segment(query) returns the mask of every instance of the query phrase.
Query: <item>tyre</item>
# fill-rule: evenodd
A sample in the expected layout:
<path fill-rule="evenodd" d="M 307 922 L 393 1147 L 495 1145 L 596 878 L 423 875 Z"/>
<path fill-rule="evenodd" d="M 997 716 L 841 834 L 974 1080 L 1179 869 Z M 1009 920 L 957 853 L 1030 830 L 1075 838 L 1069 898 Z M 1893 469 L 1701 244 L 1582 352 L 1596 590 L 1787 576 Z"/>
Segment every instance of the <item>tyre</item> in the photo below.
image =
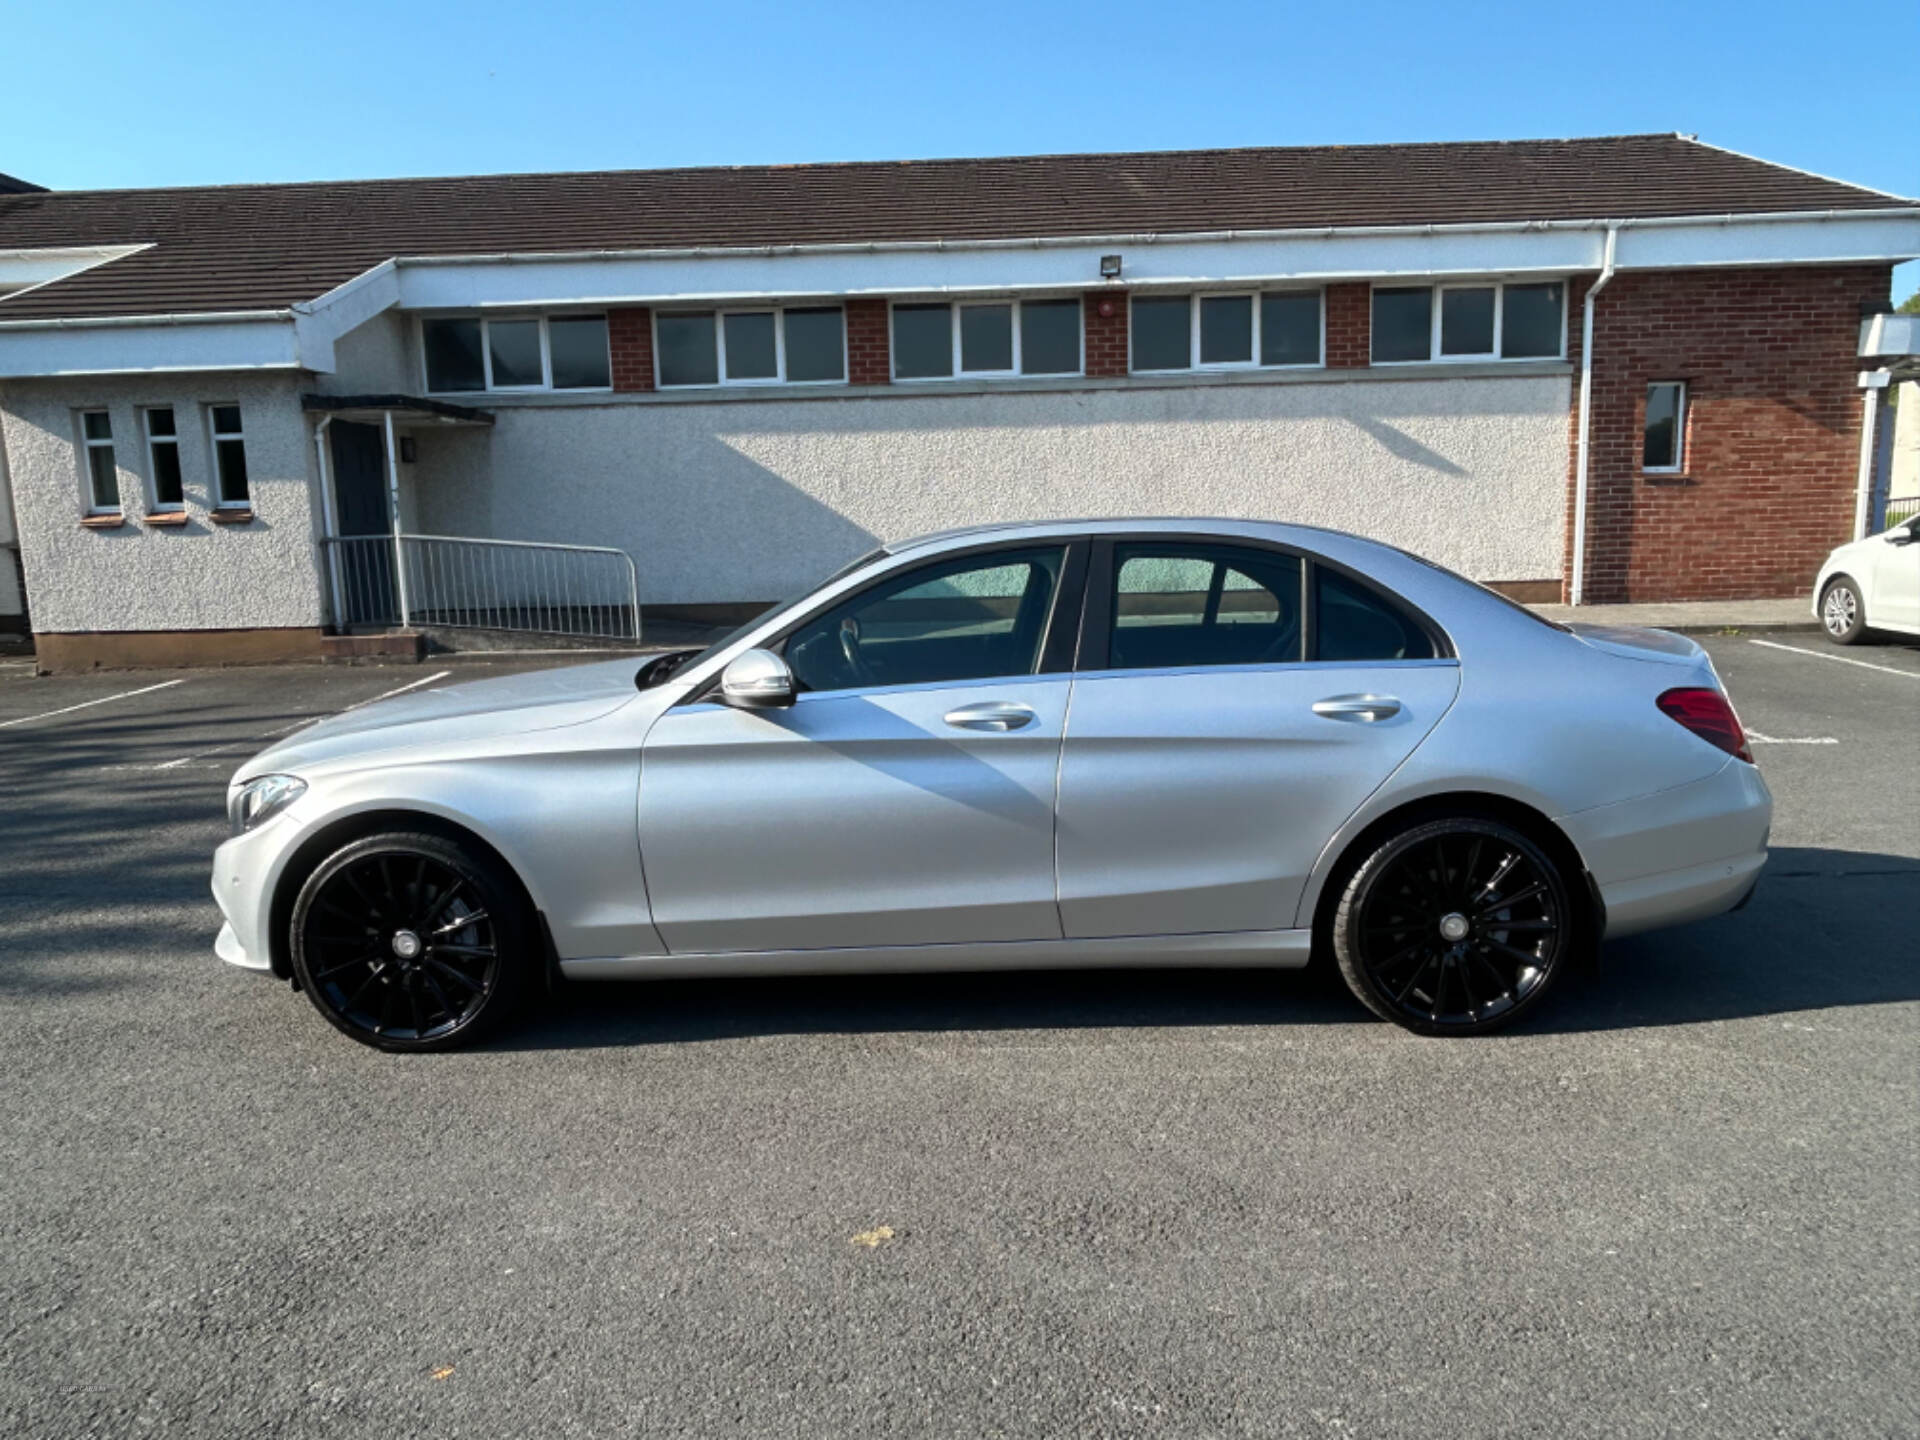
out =
<path fill-rule="evenodd" d="M 331 854 L 306 879 L 292 909 L 290 942 L 291 962 L 301 989 L 330 1024 L 363 1044 L 390 1051 L 435 1051 L 455 1048 L 487 1033 L 517 1012 L 541 970 L 536 924 L 520 887 L 496 860 L 445 837 L 428 833 L 388 832 L 357 839 Z"/>
<path fill-rule="evenodd" d="M 1864 603 L 1856 584 L 1849 576 L 1838 576 L 1829 582 L 1822 594 L 1820 609 L 1821 624 L 1829 640 L 1841 645 L 1852 645 L 1861 639 L 1866 629 Z"/>
<path fill-rule="evenodd" d="M 1356 997 L 1380 1017 L 1424 1035 L 1475 1035 L 1507 1025 L 1536 1007 L 1588 938 L 1563 869 L 1541 846 L 1513 827 L 1490 819 L 1462 816 L 1421 822 L 1382 840 L 1346 880 L 1332 924 L 1333 951 L 1341 974 Z"/>

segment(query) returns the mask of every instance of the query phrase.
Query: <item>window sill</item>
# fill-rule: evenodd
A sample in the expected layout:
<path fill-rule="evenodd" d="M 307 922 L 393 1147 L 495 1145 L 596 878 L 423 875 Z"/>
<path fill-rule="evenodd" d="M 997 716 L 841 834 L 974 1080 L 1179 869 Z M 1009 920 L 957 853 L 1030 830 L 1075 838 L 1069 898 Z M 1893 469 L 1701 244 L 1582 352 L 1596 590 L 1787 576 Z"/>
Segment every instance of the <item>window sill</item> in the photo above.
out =
<path fill-rule="evenodd" d="M 152 527 L 184 527 L 189 520 L 185 510 L 177 511 L 155 511 L 144 514 L 141 518 L 142 524 Z"/>
<path fill-rule="evenodd" d="M 127 523 L 124 514 L 117 512 L 110 513 L 91 514 L 80 517 L 80 523 L 83 527 L 93 529 L 110 529 L 119 528 Z"/>
<path fill-rule="evenodd" d="M 1697 483 L 1696 478 L 1687 473 L 1658 471 L 1654 472 L 1642 471 L 1641 478 L 1645 484 L 1657 486 L 1690 487 Z"/>
<path fill-rule="evenodd" d="M 215 524 L 232 525 L 250 523 L 256 518 L 252 507 L 233 506 L 216 508 L 208 512 L 210 518 Z"/>

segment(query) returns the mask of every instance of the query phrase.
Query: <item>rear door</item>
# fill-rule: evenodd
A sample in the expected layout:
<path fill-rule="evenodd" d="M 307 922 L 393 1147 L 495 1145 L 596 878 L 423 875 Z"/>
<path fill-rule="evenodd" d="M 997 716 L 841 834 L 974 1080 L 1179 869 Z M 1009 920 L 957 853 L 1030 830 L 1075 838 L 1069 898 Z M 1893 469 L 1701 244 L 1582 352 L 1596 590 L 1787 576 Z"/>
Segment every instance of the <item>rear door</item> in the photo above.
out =
<path fill-rule="evenodd" d="M 1067 938 L 1292 929 L 1301 890 L 1328 839 L 1426 736 L 1455 697 L 1459 672 L 1442 639 L 1402 605 L 1353 576 L 1284 549 L 1201 540 L 1117 539 L 1096 543 L 1089 575 L 1086 625 L 1062 751 L 1056 845 L 1062 925 Z"/>

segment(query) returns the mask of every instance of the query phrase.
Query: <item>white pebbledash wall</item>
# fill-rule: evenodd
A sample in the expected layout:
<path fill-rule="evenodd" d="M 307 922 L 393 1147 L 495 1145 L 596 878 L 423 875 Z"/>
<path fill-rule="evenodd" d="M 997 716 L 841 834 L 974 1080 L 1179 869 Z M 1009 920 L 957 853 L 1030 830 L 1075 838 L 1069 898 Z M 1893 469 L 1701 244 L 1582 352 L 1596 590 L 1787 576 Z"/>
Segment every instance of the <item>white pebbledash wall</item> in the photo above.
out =
<path fill-rule="evenodd" d="M 294 375 L 198 374 L 10 381 L 0 395 L 0 411 L 35 631 L 52 633 L 314 627 L 323 623 L 316 543 L 319 513 L 310 428 L 300 409 L 301 384 Z M 209 402 L 238 403 L 242 410 L 254 521 L 226 526 L 213 522 L 212 460 L 203 407 Z M 80 407 L 110 410 L 125 525 L 109 530 L 85 528 L 86 497 L 76 452 L 75 412 Z M 176 411 L 188 522 L 180 527 L 149 527 L 140 521 L 151 505 L 150 474 L 138 407 L 171 404 Z"/>
<path fill-rule="evenodd" d="M 955 526 L 1020 519 L 1126 515 L 1213 515 L 1275 519 L 1351 530 L 1400 545 L 1480 580 L 1552 580 L 1561 575 L 1570 377 L 1561 365 L 1526 375 L 1366 378 L 964 393 L 938 390 L 842 398 L 657 399 L 558 404 L 475 397 L 499 418 L 491 432 L 424 432 L 404 481 L 418 495 L 418 525 L 429 532 L 618 546 L 633 555 L 645 604 L 779 599 L 876 544 Z"/>

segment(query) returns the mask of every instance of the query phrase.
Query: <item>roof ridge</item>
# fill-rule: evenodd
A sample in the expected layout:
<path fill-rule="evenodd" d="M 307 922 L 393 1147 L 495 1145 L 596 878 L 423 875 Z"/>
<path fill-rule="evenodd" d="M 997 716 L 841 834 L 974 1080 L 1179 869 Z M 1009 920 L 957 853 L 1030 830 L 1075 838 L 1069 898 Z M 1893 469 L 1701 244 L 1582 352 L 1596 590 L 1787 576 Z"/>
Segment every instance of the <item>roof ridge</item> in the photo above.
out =
<path fill-rule="evenodd" d="M 1002 155 L 956 155 L 850 160 L 764 162 L 723 165 L 692 165 L 573 170 L 525 170 L 281 181 L 242 181 L 142 187 L 136 186 L 46 190 L 39 193 L 64 198 L 111 196 L 267 192 L 475 181 L 554 180 L 638 176 L 714 175 L 759 172 L 874 170 L 1080 160 L 1109 162 L 1146 159 L 1422 149 L 1426 150 L 1617 143 L 1626 141 L 1685 139 L 1676 132 L 1637 132 L 1586 136 L 1344 142 L 1291 145 L 1256 145 L 1110 151 L 1041 151 Z M 0 196 L 0 201 L 32 197 Z"/>

